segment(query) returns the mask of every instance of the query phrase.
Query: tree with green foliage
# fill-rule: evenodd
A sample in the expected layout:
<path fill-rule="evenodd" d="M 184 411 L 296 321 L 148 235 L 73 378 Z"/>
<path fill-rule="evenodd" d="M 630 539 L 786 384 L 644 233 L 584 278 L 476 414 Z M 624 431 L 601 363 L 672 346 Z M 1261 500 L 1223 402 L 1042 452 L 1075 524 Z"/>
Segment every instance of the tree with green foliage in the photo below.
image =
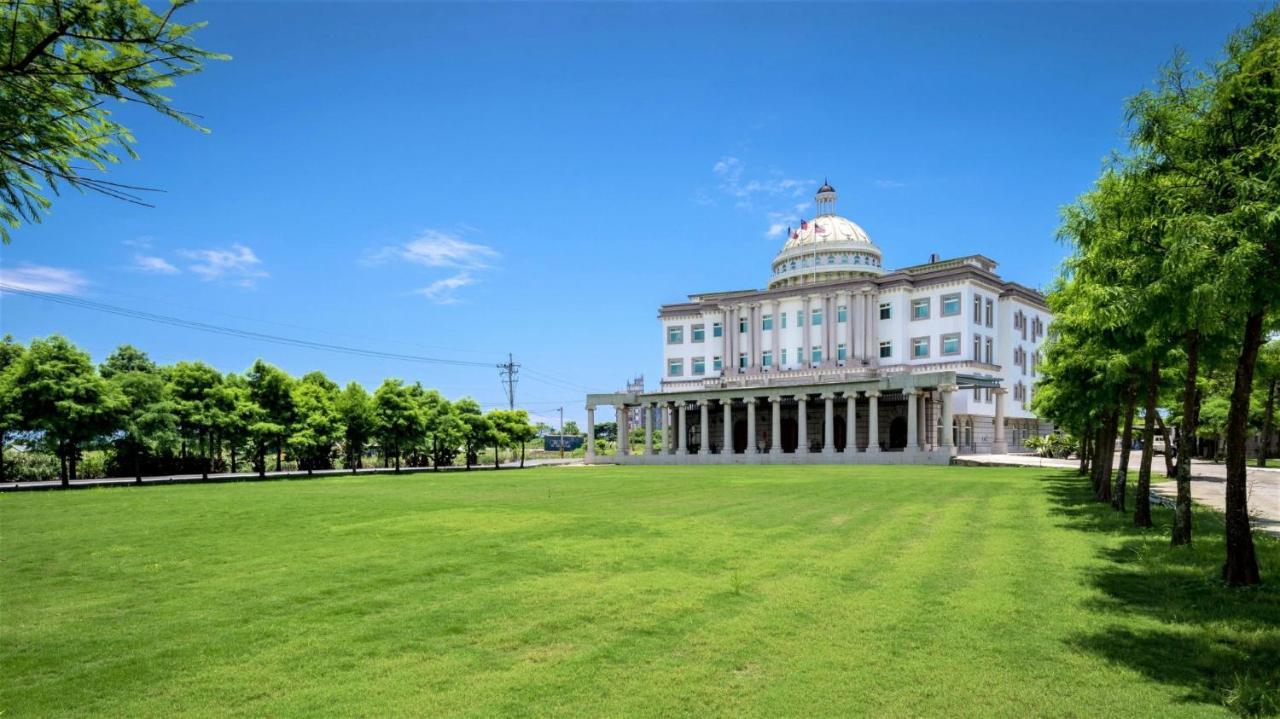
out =
<path fill-rule="evenodd" d="M 337 397 L 335 406 L 343 431 L 343 450 L 346 466 L 354 473 L 362 464 L 363 451 L 373 433 L 374 423 L 370 396 L 361 385 L 353 381 L 348 384 Z"/>
<path fill-rule="evenodd" d="M 175 405 L 169 394 L 169 385 L 156 366 L 148 360 L 144 362 L 116 363 L 110 370 L 105 368 L 112 363 L 110 359 L 103 366 L 109 382 L 116 387 L 122 400 L 119 417 L 120 431 L 115 440 L 116 456 L 130 458 L 136 482 L 141 483 L 143 474 L 143 457 L 171 449 L 178 441 L 178 416 Z M 146 354 L 138 353 L 144 360 Z"/>
<path fill-rule="evenodd" d="M 310 373 L 294 384 L 292 391 L 295 416 L 289 441 L 291 452 L 310 475 L 316 469 L 330 468 L 333 449 L 342 434 L 341 419 L 336 407 L 338 391 L 337 386 L 320 373 Z"/>
<path fill-rule="evenodd" d="M 43 339 L 35 339 L 7 373 L 12 389 L 14 407 L 27 429 L 40 433 L 59 458 L 62 467 L 60 474 L 63 486 L 76 477 L 76 469 L 80 451 L 85 444 L 114 432 L 118 425 L 118 413 L 123 402 L 117 390 L 97 373 L 87 353 L 77 348 L 61 336 L 56 335 Z"/>
<path fill-rule="evenodd" d="M 1278 387 L 1280 387 L 1280 339 L 1273 339 L 1260 349 L 1257 364 L 1256 381 L 1259 385 L 1258 392 L 1266 398 L 1257 453 L 1257 467 L 1266 467 L 1269 454 L 1271 438 L 1275 430 L 1275 407 Z"/>
<path fill-rule="evenodd" d="M 422 396 L 420 405 L 424 422 L 425 444 L 433 469 L 438 471 L 441 465 L 447 466 L 452 464 L 458 449 L 463 444 L 466 425 L 454 410 L 451 403 L 435 390 L 429 390 Z"/>
<path fill-rule="evenodd" d="M 104 172 L 123 155 L 136 159 L 133 133 L 118 121 L 113 105 L 123 102 L 150 108 L 189 127 L 203 131 L 190 114 L 173 108 L 163 92 L 179 78 L 199 71 L 206 60 L 226 58 L 193 45 L 192 35 L 203 24 L 178 24 L 172 17 L 191 0 L 174 0 L 164 13 L 157 13 L 141 0 L 25 0 L 0 6 L 0 238 L 5 244 L 22 221 L 39 222 L 52 204 L 45 190 L 56 194 L 63 185 L 145 205 L 138 192 L 146 189 L 87 176 L 86 172 Z"/>
<path fill-rule="evenodd" d="M 373 432 L 381 447 L 385 457 L 393 458 L 396 473 L 400 471 L 402 453 L 423 433 L 423 421 L 420 409 L 413 397 L 412 393 L 400 379 L 386 379 L 375 392 L 372 400 Z"/>
<path fill-rule="evenodd" d="M 489 411 L 488 416 L 494 427 L 495 467 L 499 466 L 498 454 L 501 446 L 507 446 L 512 447 L 513 455 L 518 447 L 520 466 L 524 467 L 525 451 L 525 444 L 537 437 L 536 427 L 530 422 L 528 412 L 522 409 L 510 410 L 499 410 Z"/>
<path fill-rule="evenodd" d="M 222 373 L 205 363 L 180 361 L 171 367 L 168 372 L 169 392 L 173 400 L 179 434 L 185 446 L 196 445 L 202 478 L 207 480 L 213 456 L 217 453 L 215 447 L 215 431 L 225 423 L 224 414 L 235 410 L 231 399 L 224 390 Z"/>
<path fill-rule="evenodd" d="M 491 421 L 484 415 L 480 406 L 473 398 L 465 397 L 453 403 L 453 411 L 462 424 L 463 449 L 465 460 L 465 466 L 468 471 L 478 462 L 478 456 L 481 449 L 493 443 L 493 433 L 494 429 Z"/>
<path fill-rule="evenodd" d="M 250 397 L 261 409 L 257 430 L 265 431 L 271 428 L 266 425 L 272 425 L 277 433 L 271 438 L 276 450 L 275 471 L 281 471 L 283 450 L 294 419 L 294 413 L 292 389 L 293 380 L 283 371 L 259 359 L 255 361 L 246 374 Z"/>
<path fill-rule="evenodd" d="M 566 435 L 577 435 L 582 433 L 575 420 L 565 420 L 563 428 L 563 433 Z"/>
<path fill-rule="evenodd" d="M 99 371 L 102 377 L 109 380 L 118 374 L 131 372 L 154 373 L 158 371 L 159 367 L 145 352 L 129 344 L 124 344 L 115 349 L 100 366 Z"/>
<path fill-rule="evenodd" d="M 0 341 L 0 482 L 6 477 L 4 449 L 9 432 L 21 424 L 22 418 L 16 403 L 16 396 L 10 368 L 15 366 L 26 350 L 22 344 L 15 341 L 12 335 L 6 334 Z"/>

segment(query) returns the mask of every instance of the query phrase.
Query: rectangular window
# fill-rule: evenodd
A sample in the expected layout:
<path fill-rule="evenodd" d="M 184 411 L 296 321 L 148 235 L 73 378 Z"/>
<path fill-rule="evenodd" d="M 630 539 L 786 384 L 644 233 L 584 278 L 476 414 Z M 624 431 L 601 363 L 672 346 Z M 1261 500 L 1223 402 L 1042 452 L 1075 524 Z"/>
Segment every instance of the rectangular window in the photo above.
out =
<path fill-rule="evenodd" d="M 940 353 L 943 355 L 960 355 L 960 333 L 949 333 L 941 336 L 941 348 Z"/>
<path fill-rule="evenodd" d="M 802 365 L 804 361 L 804 352 L 803 347 L 797 347 L 795 354 L 795 364 Z"/>
<path fill-rule="evenodd" d="M 762 317 L 762 331 L 767 331 L 772 330 L 773 326 L 773 319 L 772 314 L 764 314 Z"/>
<path fill-rule="evenodd" d="M 948 316 L 958 316 L 961 312 L 961 297 L 958 293 L 942 295 L 940 302 L 940 315 L 945 317 Z"/>
<path fill-rule="evenodd" d="M 813 346 L 811 349 L 811 361 L 816 364 L 822 362 L 822 348 L 819 346 Z"/>
<path fill-rule="evenodd" d="M 696 376 L 700 376 L 705 374 L 705 357 L 694 357 L 691 362 L 692 374 Z"/>
<path fill-rule="evenodd" d="M 973 322 L 976 324 L 981 325 L 982 321 L 982 297 L 975 294 L 974 297 L 974 307 Z"/>
<path fill-rule="evenodd" d="M 975 334 L 973 338 L 973 360 L 976 362 L 981 362 L 982 358 L 981 351 L 981 336 Z"/>
<path fill-rule="evenodd" d="M 695 324 L 691 326 L 691 342 L 696 343 L 702 343 L 705 339 L 705 324 Z"/>
<path fill-rule="evenodd" d="M 844 343 L 839 343 L 837 346 L 837 361 L 844 361 L 847 359 L 846 344 Z"/>
<path fill-rule="evenodd" d="M 787 349 L 783 347 L 780 351 L 780 362 L 781 366 L 786 366 L 787 362 Z M 785 314 L 782 316 L 785 317 Z"/>
<path fill-rule="evenodd" d="M 989 328 L 993 326 L 993 300 L 987 299 L 985 302 L 985 326 Z"/>
<path fill-rule="evenodd" d="M 928 319 L 930 316 L 930 300 L 927 298 L 921 299 L 913 300 L 911 304 L 912 310 L 912 320 L 919 320 Z"/>
<path fill-rule="evenodd" d="M 723 328 L 722 323 L 716 321 L 713 325 L 713 338 L 719 338 L 723 336 Z"/>
<path fill-rule="evenodd" d="M 668 336 L 667 338 L 668 344 L 683 344 L 683 326 L 668 326 Z"/>
<path fill-rule="evenodd" d="M 795 327 L 802 327 L 804 322 L 803 311 L 798 309 L 795 314 Z"/>
<path fill-rule="evenodd" d="M 749 330 L 748 319 L 742 316 L 739 320 L 739 333 L 745 333 Z"/>
<path fill-rule="evenodd" d="M 927 337 L 918 337 L 912 339 L 912 359 L 928 358 L 930 353 L 930 339 Z"/>
<path fill-rule="evenodd" d="M 892 319 L 892 303 L 881 303 L 879 307 L 879 320 L 888 320 Z"/>
<path fill-rule="evenodd" d="M 678 377 L 683 375 L 683 360 L 676 358 L 668 360 L 668 375 L 672 377 Z"/>
<path fill-rule="evenodd" d="M 981 402 L 981 388 L 977 387 L 973 387 L 973 398 L 974 402 Z"/>
<path fill-rule="evenodd" d="M 718 372 L 722 371 L 723 367 L 722 361 L 722 357 L 718 356 L 713 356 L 713 364 L 712 368 L 714 372 Z"/>
<path fill-rule="evenodd" d="M 822 324 L 822 311 L 819 307 L 811 310 L 812 319 L 811 324 L 814 326 L 818 326 Z"/>
<path fill-rule="evenodd" d="M 787 329 L 787 320 L 788 314 L 785 312 L 781 312 L 780 315 L 781 325 L 781 329 Z"/>
<path fill-rule="evenodd" d="M 891 341 L 883 341 L 879 343 L 879 358 L 892 358 L 892 345 Z"/>
<path fill-rule="evenodd" d="M 848 316 L 847 307 L 842 305 L 837 307 L 837 322 L 842 323 L 847 322 Z"/>
<path fill-rule="evenodd" d="M 740 353 L 739 358 L 738 365 L 740 369 L 746 369 L 748 366 L 748 357 L 746 353 Z"/>
<path fill-rule="evenodd" d="M 985 364 L 993 364 L 993 339 L 989 337 L 985 339 Z"/>
<path fill-rule="evenodd" d="M 761 353 L 761 362 L 762 366 L 767 368 L 772 366 L 772 352 L 767 350 Z"/>

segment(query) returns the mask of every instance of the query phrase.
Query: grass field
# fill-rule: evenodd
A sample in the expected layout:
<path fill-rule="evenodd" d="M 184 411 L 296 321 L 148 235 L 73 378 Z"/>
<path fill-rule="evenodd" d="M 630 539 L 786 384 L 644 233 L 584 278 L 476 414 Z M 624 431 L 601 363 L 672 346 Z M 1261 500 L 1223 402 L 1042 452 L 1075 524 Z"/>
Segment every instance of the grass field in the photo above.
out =
<path fill-rule="evenodd" d="M 1168 511 L 1157 508 L 1158 528 L 1144 533 L 1085 498 L 1086 479 L 1041 469 L 924 467 L 646 468 L 602 467 L 34 493 L 0 495 L 0 708 L 5 716 L 527 715 L 974 716 L 1224 716 L 1269 710 L 1280 682 L 1280 542 L 1258 539 L 1267 587 L 1233 592 L 1217 583 L 1221 525 L 1211 513 L 1197 515 L 1200 537 L 1192 551 L 1167 547 Z"/>

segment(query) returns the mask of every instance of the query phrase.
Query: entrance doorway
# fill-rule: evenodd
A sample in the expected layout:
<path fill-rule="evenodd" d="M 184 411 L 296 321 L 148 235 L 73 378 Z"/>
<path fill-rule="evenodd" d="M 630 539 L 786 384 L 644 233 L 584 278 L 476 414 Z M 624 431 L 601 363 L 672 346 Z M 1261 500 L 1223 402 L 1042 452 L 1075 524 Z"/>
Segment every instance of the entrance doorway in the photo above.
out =
<path fill-rule="evenodd" d="M 906 447 L 907 443 L 907 419 L 899 416 L 892 419 L 889 428 L 889 445 L 890 449 L 902 449 Z"/>

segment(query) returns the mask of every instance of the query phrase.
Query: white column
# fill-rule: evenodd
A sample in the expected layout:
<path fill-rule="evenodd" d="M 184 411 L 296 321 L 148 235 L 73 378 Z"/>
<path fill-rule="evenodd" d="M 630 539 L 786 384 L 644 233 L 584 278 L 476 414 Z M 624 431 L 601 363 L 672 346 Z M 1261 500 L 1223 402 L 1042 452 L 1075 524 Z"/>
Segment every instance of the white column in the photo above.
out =
<path fill-rule="evenodd" d="M 735 308 L 726 306 L 725 311 L 725 318 L 724 333 L 725 345 L 723 363 L 725 377 L 737 373 L 737 322 Z"/>
<path fill-rule="evenodd" d="M 1004 400 L 1006 391 L 1002 388 L 997 388 L 992 391 L 995 397 L 994 421 L 994 432 L 992 450 L 995 453 L 1008 453 L 1008 448 L 1005 435 Z"/>
<path fill-rule="evenodd" d="M 844 334 L 844 338 L 847 350 L 846 359 L 846 366 L 853 366 L 857 364 L 856 359 L 858 356 L 855 350 L 854 333 L 854 329 L 857 323 L 857 315 L 854 305 L 854 295 L 849 290 L 843 293 L 845 305 L 847 309 L 847 319 Z"/>
<path fill-rule="evenodd" d="M 953 393 L 956 388 L 956 385 L 947 384 L 938 386 L 942 396 L 941 436 L 939 440 L 939 446 L 950 451 L 954 445 L 953 438 L 954 433 L 953 426 Z"/>
<path fill-rule="evenodd" d="M 721 350 L 722 354 L 722 377 L 731 374 L 730 369 L 732 367 L 731 356 L 732 347 L 730 329 L 731 313 L 728 307 L 722 307 L 723 316 L 722 321 L 722 346 Z"/>
<path fill-rule="evenodd" d="M 913 453 L 917 451 L 919 446 L 918 429 L 919 415 L 917 406 L 919 391 L 913 388 L 905 390 L 907 397 L 907 439 L 906 446 L 904 450 L 907 453 Z"/>
<path fill-rule="evenodd" d="M 709 408 L 709 400 L 705 399 L 701 399 L 697 401 L 700 412 L 700 444 L 698 452 L 699 455 L 707 455 L 710 453 Z"/>
<path fill-rule="evenodd" d="M 687 449 L 687 407 L 685 402 L 682 401 L 678 403 L 677 415 L 678 415 L 677 440 L 677 455 L 684 456 L 688 454 Z"/>
<path fill-rule="evenodd" d="M 811 297 L 807 295 L 803 297 L 802 324 L 802 341 L 804 346 L 802 347 L 800 361 L 802 366 L 806 368 L 810 367 L 810 347 L 812 343 L 811 334 Z"/>
<path fill-rule="evenodd" d="M 653 454 L 653 404 L 646 402 L 642 406 L 645 443 L 644 454 L 649 455 Z"/>
<path fill-rule="evenodd" d="M 671 406 L 669 403 L 664 402 L 662 410 L 664 414 L 664 453 L 668 455 L 674 454 L 676 450 L 676 428 L 675 415 Z"/>
<path fill-rule="evenodd" d="M 797 425 L 798 429 L 798 438 L 796 450 L 796 454 L 809 454 L 808 440 L 807 399 L 807 395 L 797 395 L 798 413 Z"/>
<path fill-rule="evenodd" d="M 734 454 L 732 431 L 732 398 L 725 398 L 720 401 L 723 408 L 722 447 L 721 454 Z"/>
<path fill-rule="evenodd" d="M 877 291 L 872 291 L 866 296 L 867 314 L 866 318 L 867 352 L 867 357 L 872 366 L 878 365 L 879 352 L 878 339 L 879 317 L 879 296 Z"/>
<path fill-rule="evenodd" d="M 866 452 L 869 454 L 876 454 L 880 452 L 879 442 L 878 419 L 878 399 L 881 394 L 877 391 L 873 390 L 866 393 L 868 398 L 868 440 Z"/>
<path fill-rule="evenodd" d="M 845 453 L 852 454 L 857 452 L 856 443 L 856 392 L 848 392 L 846 395 L 846 403 L 847 407 L 846 418 L 846 446 Z"/>
<path fill-rule="evenodd" d="M 616 452 L 618 456 L 624 456 L 629 455 L 629 434 L 630 430 L 626 405 L 619 405 L 615 407 L 617 432 L 618 436 L 617 441 Z"/>
<path fill-rule="evenodd" d="M 830 393 L 825 393 L 821 396 L 824 401 L 824 428 L 822 453 L 825 455 L 833 455 L 835 450 L 834 439 L 834 394 Z"/>
<path fill-rule="evenodd" d="M 747 442 L 745 452 L 747 454 L 753 455 L 757 453 L 756 414 L 756 407 L 757 401 L 755 397 L 749 397 L 745 400 L 747 408 Z"/>
<path fill-rule="evenodd" d="M 861 337 L 862 328 L 865 324 L 865 314 L 863 308 L 863 294 L 859 292 L 850 296 L 850 356 L 856 358 L 860 362 L 866 355 L 864 344 Z"/>
<path fill-rule="evenodd" d="M 771 308 L 772 323 L 771 338 L 771 355 L 772 369 L 776 371 L 780 369 L 780 360 L 781 310 L 781 305 L 779 300 L 773 300 Z"/>
<path fill-rule="evenodd" d="M 777 395 L 773 395 L 768 398 L 771 404 L 771 439 L 769 449 L 769 454 L 774 455 L 779 455 L 782 453 L 781 438 L 781 397 Z"/>
<path fill-rule="evenodd" d="M 595 459 L 595 440 L 594 436 L 595 426 L 595 419 L 594 415 L 595 409 L 594 405 L 586 405 L 586 412 L 585 460 L 588 464 Z"/>

